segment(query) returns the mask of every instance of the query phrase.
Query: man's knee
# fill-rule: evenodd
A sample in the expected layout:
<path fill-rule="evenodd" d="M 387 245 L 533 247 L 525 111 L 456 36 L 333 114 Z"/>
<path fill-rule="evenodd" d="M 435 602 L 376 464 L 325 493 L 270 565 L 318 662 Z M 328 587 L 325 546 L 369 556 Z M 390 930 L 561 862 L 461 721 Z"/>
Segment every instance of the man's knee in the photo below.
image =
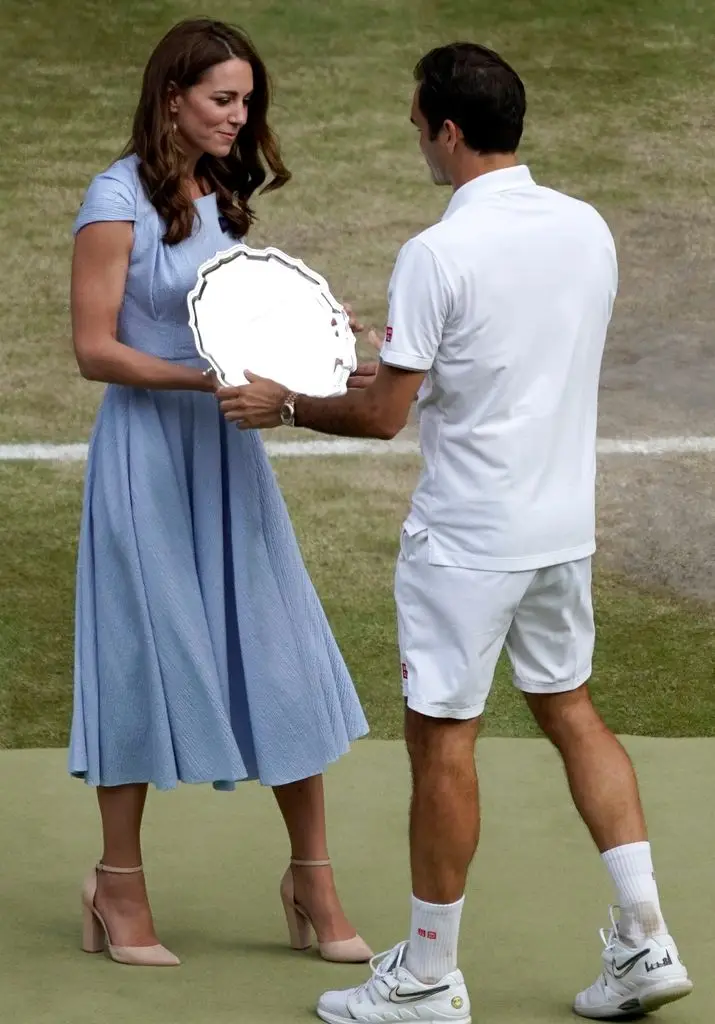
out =
<path fill-rule="evenodd" d="M 405 740 L 414 776 L 440 769 L 449 772 L 474 764 L 474 751 L 480 719 L 460 720 L 430 717 L 406 708 L 405 723 Z"/>
<path fill-rule="evenodd" d="M 524 693 L 525 699 L 538 725 L 545 734 L 557 747 L 594 729 L 602 730 L 607 728 L 593 704 L 587 683 L 574 690 L 562 693 L 546 694 Z"/>

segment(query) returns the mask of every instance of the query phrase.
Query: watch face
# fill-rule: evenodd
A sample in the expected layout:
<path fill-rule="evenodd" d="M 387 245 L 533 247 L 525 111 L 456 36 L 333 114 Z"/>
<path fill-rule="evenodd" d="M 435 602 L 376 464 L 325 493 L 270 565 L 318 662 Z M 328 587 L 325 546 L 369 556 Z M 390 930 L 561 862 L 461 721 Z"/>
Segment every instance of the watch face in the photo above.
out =
<path fill-rule="evenodd" d="M 281 420 L 284 425 L 292 425 L 295 414 L 295 402 L 293 398 L 283 403 L 280 412 L 280 416 Z"/>
<path fill-rule="evenodd" d="M 259 250 L 240 244 L 218 254 L 199 268 L 196 285 L 188 297 L 189 320 L 198 353 L 209 361 L 222 384 L 232 386 L 246 384 L 244 369 L 275 381 L 292 391 L 317 397 L 344 394 L 347 389 L 347 378 L 357 365 L 355 340 L 345 310 L 332 295 L 326 281 L 303 263 L 273 248 Z M 284 412 L 292 419 L 293 410 Z"/>

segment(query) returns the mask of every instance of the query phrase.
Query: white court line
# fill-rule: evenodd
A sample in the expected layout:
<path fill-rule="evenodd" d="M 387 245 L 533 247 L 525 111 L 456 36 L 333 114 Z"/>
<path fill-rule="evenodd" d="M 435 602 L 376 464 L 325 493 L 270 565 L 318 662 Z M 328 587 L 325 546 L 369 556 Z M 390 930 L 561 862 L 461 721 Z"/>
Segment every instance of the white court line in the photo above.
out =
<path fill-rule="evenodd" d="M 266 448 L 269 455 L 276 457 L 302 457 L 311 456 L 371 454 L 375 455 L 396 454 L 419 454 L 419 448 L 417 442 L 398 439 L 390 441 L 338 439 L 297 442 L 266 442 Z M 600 439 L 596 448 L 601 455 L 625 454 L 646 455 L 704 453 L 715 453 L 715 437 L 674 437 L 625 440 L 621 439 Z M 87 444 L 63 444 L 32 443 L 0 445 L 0 461 L 85 461 L 87 454 Z"/>
<path fill-rule="evenodd" d="M 710 453 L 715 452 L 715 437 L 697 436 L 684 437 L 655 438 L 636 440 L 610 440 L 604 439 L 598 441 L 598 454 L 640 454 L 645 455 L 701 453 Z"/>

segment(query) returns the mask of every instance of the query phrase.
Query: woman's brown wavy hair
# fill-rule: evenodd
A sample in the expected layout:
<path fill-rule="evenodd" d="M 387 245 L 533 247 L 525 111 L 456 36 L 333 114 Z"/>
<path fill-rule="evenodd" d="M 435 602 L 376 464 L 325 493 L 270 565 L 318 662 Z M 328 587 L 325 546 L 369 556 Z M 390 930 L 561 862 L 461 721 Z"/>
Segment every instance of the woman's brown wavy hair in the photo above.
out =
<path fill-rule="evenodd" d="M 145 69 L 139 103 L 134 118 L 132 136 L 123 155 L 136 154 L 139 158 L 139 173 L 149 198 L 166 224 L 164 242 L 175 245 L 190 236 L 197 212 L 193 203 L 181 188 L 186 169 L 186 161 L 174 133 L 169 108 L 171 90 L 183 91 L 197 84 L 210 68 L 234 57 L 250 62 L 253 72 L 254 88 L 248 107 L 247 122 L 241 129 L 229 156 L 220 159 L 204 153 L 196 165 L 195 178 L 204 180 L 216 194 L 219 211 L 228 222 L 230 233 L 238 237 L 245 235 L 255 218 L 248 201 L 257 189 L 267 192 L 283 186 L 291 177 L 281 158 L 278 142 L 267 121 L 271 95 L 271 84 L 266 68 L 249 38 L 242 30 L 211 19 L 194 19 L 180 22 L 167 33 L 154 50 Z M 266 164 L 273 175 L 265 186 L 267 175 Z"/>

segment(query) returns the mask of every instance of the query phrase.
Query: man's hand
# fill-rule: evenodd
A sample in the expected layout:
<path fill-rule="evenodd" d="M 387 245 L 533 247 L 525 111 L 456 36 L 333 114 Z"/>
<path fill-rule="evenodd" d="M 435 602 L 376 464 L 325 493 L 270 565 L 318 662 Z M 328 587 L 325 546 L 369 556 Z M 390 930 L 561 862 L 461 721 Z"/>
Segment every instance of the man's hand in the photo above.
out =
<path fill-rule="evenodd" d="M 378 362 L 367 363 L 359 364 L 356 369 L 349 376 L 347 382 L 347 387 L 353 389 L 360 389 L 368 387 L 373 383 L 376 377 L 379 366 Z"/>
<path fill-rule="evenodd" d="M 370 386 L 374 381 L 379 368 L 379 361 L 371 362 L 361 363 L 348 379 L 347 384 L 348 388 L 357 388 L 362 389 Z M 378 353 L 381 351 L 383 342 L 377 332 L 371 329 L 368 333 L 368 342 Z"/>
<path fill-rule="evenodd" d="M 290 392 L 287 388 L 271 380 L 259 377 L 248 371 L 243 372 L 249 383 L 243 386 L 217 389 L 216 395 L 220 403 L 220 408 L 227 421 L 235 423 L 241 429 L 252 429 L 271 428 L 281 425 L 280 410 Z"/>

